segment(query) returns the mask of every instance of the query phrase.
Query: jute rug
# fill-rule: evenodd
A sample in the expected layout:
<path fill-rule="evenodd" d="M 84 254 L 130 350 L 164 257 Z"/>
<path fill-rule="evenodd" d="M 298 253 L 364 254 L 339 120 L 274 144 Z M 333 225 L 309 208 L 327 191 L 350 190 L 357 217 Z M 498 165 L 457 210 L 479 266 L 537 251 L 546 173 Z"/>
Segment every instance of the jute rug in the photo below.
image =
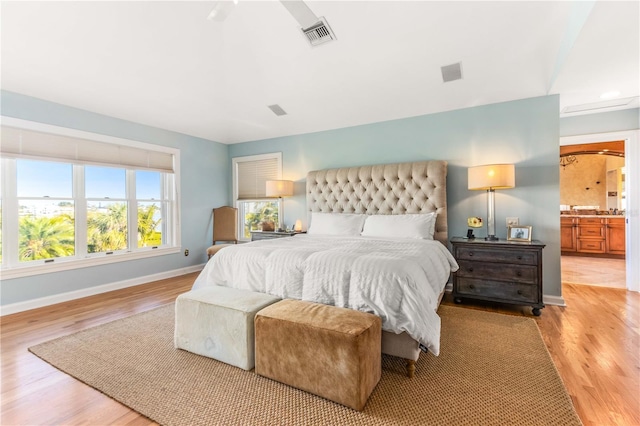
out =
<path fill-rule="evenodd" d="M 501 425 L 580 425 L 580 421 L 533 320 L 528 318 L 503 315 L 450 306 L 441 306 L 439 312 L 443 321 L 440 357 L 423 353 L 417 363 L 416 378 L 405 377 L 403 361 L 384 355 L 382 379 L 372 394 L 363 412 L 357 412 L 330 401 L 208 358 L 173 348 L 174 307 L 170 305 L 154 310 L 80 332 L 32 347 L 30 351 L 56 367 L 163 425 Z"/>

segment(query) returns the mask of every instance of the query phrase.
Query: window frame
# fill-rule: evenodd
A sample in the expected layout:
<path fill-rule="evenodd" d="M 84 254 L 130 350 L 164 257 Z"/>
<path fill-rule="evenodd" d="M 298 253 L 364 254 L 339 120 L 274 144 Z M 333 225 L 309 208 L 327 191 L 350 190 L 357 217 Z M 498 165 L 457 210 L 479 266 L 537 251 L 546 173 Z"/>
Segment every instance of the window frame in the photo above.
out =
<path fill-rule="evenodd" d="M 246 199 L 238 199 L 238 163 L 249 162 L 273 159 L 277 159 L 277 175 L 274 179 L 282 179 L 282 152 L 275 152 L 273 153 L 268 153 L 255 155 L 235 157 L 232 158 L 232 188 L 234 205 L 238 210 L 238 241 L 242 241 L 246 242 L 251 240 L 244 236 L 244 218 L 243 214 L 244 210 L 242 203 L 258 202 L 265 201 L 276 202 L 278 206 L 278 216 L 281 224 L 283 220 L 282 216 L 283 206 L 283 199 L 270 197 Z"/>
<path fill-rule="evenodd" d="M 134 230 L 128 232 L 129 247 L 125 250 L 115 252 L 89 253 L 78 251 L 79 244 L 86 245 L 86 226 L 75 226 L 76 251 L 74 256 L 55 258 L 55 262 L 46 262 L 42 260 L 30 261 L 20 265 L 17 247 L 13 247 L 7 252 L 7 241 L 15 242 L 19 240 L 19 215 L 5 214 L 2 221 L 2 279 L 9 279 L 76 269 L 153 257 L 181 252 L 180 195 L 178 189 L 180 185 L 180 149 L 61 127 L 1 116 L 2 126 L 6 126 L 105 143 L 137 148 L 153 152 L 168 154 L 173 156 L 173 173 L 162 172 L 162 199 L 158 201 L 163 214 L 163 245 L 154 247 L 137 247 L 137 220 L 138 198 L 127 195 L 127 199 L 136 204 L 128 206 L 129 227 Z M 77 162 L 39 156 L 24 156 L 25 159 L 71 163 L 73 167 L 74 203 L 76 224 L 80 219 L 86 224 L 86 215 L 87 199 L 84 193 L 84 166 Z M 2 175 L 2 211 L 17 211 L 18 200 L 17 193 L 16 159 L 0 156 Z M 144 169 L 123 165 L 114 164 L 110 166 L 125 169 L 126 185 L 132 185 L 135 193 L 135 171 Z"/>

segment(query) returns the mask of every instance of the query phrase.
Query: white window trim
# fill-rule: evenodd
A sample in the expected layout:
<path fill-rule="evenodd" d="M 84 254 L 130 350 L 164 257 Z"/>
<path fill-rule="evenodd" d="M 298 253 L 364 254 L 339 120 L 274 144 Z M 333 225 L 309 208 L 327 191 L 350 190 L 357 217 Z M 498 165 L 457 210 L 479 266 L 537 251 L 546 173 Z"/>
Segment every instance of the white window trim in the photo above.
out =
<path fill-rule="evenodd" d="M 76 269 L 100 265 L 172 254 L 181 252 L 180 191 L 176 190 L 180 187 L 180 149 L 158 145 L 100 134 L 35 122 L 10 117 L 0 116 L 0 124 L 7 126 L 42 132 L 127 146 L 154 151 L 168 153 L 174 156 L 174 168 L 173 191 L 174 195 L 173 210 L 171 214 L 174 226 L 172 230 L 166 230 L 172 234 L 167 236 L 173 243 L 171 247 L 145 248 L 134 251 L 119 252 L 111 255 L 103 254 L 97 257 L 67 259 L 61 258 L 52 263 L 41 263 L 22 266 L 14 266 L 8 269 L 1 269 L 0 272 L 2 280 Z M 41 160 L 52 161 L 48 157 Z M 3 223 L 3 228 L 8 224 Z M 3 182 L 4 186 L 8 182 Z"/>
<path fill-rule="evenodd" d="M 112 255 L 105 255 L 98 257 L 92 257 L 81 259 L 58 260 L 54 263 L 12 267 L 11 269 L 3 269 L 0 274 L 2 280 L 24 277 L 83 268 L 126 261 L 148 258 L 177 253 L 182 251 L 181 247 L 167 247 L 169 248 L 145 249 L 139 250 L 135 252 L 115 253 Z"/>
<path fill-rule="evenodd" d="M 251 200 L 238 200 L 238 163 L 242 162 L 257 161 L 276 158 L 278 162 L 278 174 L 277 179 L 282 179 L 282 152 L 277 152 L 273 153 L 261 154 L 237 157 L 232 158 L 232 187 L 234 206 L 240 210 L 239 206 L 239 202 L 266 201 L 264 200 L 274 201 L 278 200 L 279 213 L 282 211 L 283 205 L 282 199 L 274 199 L 270 198 Z M 249 241 L 249 239 L 245 238 L 243 232 L 244 226 L 244 222 L 241 214 L 238 214 L 238 241 Z"/>
<path fill-rule="evenodd" d="M 248 156 L 236 157 L 232 158 L 232 174 L 233 196 L 233 200 L 237 202 L 238 200 L 238 188 L 237 184 L 238 174 L 238 163 L 243 162 L 257 161 L 276 158 L 278 162 L 278 175 L 277 179 L 282 179 L 282 152 L 275 152 L 277 153 L 261 154 Z"/>

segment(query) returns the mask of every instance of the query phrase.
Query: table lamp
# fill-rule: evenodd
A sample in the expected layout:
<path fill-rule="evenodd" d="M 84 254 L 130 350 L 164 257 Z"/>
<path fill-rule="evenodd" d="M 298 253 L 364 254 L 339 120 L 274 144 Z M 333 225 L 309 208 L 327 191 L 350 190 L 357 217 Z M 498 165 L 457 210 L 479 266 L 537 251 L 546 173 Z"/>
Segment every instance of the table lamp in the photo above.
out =
<path fill-rule="evenodd" d="M 495 164 L 491 165 L 486 165 L 471 167 L 468 170 L 468 190 L 487 190 L 487 236 L 484 240 L 499 240 L 495 235 L 495 189 L 506 189 L 515 187 L 515 169 L 513 164 Z"/>
<path fill-rule="evenodd" d="M 293 189 L 293 181 L 287 180 L 267 180 L 266 183 L 265 195 L 268 197 L 276 197 L 282 199 L 283 197 L 292 196 L 294 192 Z M 284 216 L 284 205 L 283 201 L 280 205 L 280 210 L 278 214 L 279 222 L 278 231 L 282 232 L 282 227 Z"/>

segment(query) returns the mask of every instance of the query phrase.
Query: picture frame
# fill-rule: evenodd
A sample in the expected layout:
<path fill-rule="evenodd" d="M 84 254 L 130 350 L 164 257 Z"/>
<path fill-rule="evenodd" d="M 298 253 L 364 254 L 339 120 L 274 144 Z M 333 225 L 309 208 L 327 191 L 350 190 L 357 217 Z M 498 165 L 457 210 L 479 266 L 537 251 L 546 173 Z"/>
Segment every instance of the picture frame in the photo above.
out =
<path fill-rule="evenodd" d="M 507 234 L 507 240 L 512 241 L 516 241 L 531 242 L 532 238 L 532 226 L 524 226 L 519 225 L 515 226 L 509 226 Z"/>

